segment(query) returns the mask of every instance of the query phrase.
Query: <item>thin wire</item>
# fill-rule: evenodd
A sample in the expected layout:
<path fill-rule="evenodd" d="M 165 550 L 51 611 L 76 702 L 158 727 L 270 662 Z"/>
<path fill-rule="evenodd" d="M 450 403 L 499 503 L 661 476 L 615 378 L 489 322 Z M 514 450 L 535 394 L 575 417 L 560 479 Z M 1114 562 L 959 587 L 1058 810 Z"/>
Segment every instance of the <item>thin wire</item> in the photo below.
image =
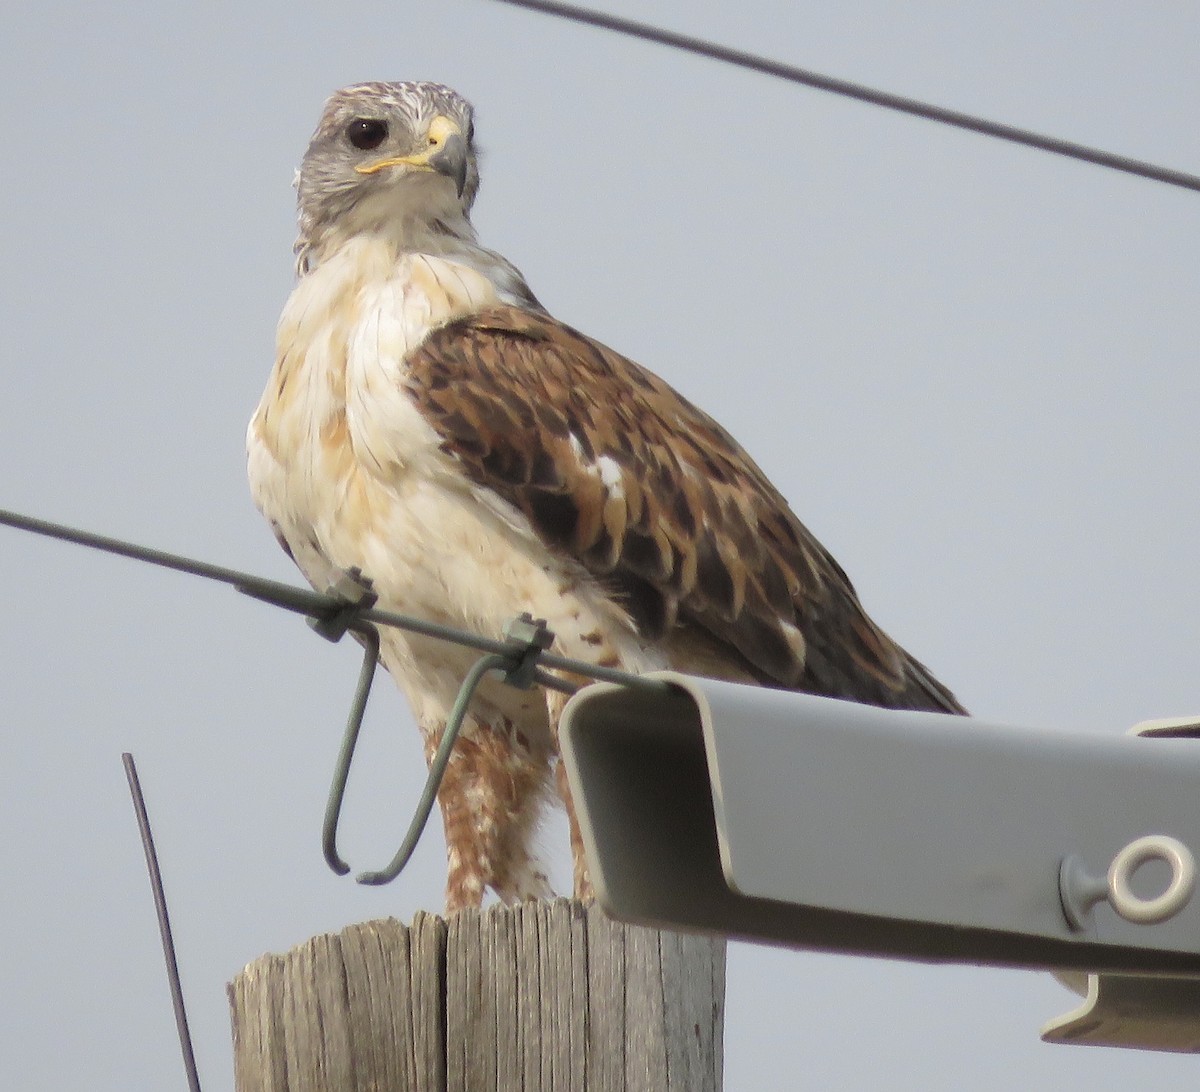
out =
<path fill-rule="evenodd" d="M 502 642 L 427 621 L 365 606 L 376 601 L 368 580 L 356 570 L 346 574 L 348 590 L 336 586 L 325 595 L 225 567 L 1 509 L 0 524 L 227 584 L 247 595 L 309 617 L 320 635 L 336 642 L 347 629 L 357 633 L 367 646 L 341 744 L 322 825 L 322 853 L 329 868 L 341 876 L 350 869 L 337 850 L 337 831 L 351 764 L 379 656 L 380 637 L 371 623 L 392 626 L 487 653 L 473 667 L 461 687 L 415 813 L 400 849 L 384 870 L 359 874 L 358 883 L 384 884 L 395 878 L 407 863 L 427 823 L 456 738 L 473 693 L 487 670 L 503 669 L 512 684 L 524 688 L 536 683 L 571 695 L 577 688 L 570 681 L 547 672 L 546 667 L 576 675 L 651 690 L 663 690 L 666 682 L 547 653 L 544 647 L 554 638 L 543 624 L 524 614 Z M 165 902 L 160 901 L 160 926 L 166 930 Z M 177 994 L 177 1022 L 182 1011 L 182 994 Z M 164 932 L 164 946 L 169 943 L 169 932 Z M 158 866 L 152 865 L 152 881 Z"/>
<path fill-rule="evenodd" d="M 7 510 L 0 508 L 0 524 L 233 586 L 246 595 L 293 612 L 321 618 L 333 616 L 345 611 L 347 603 L 342 599 L 238 570 Z M 357 611 L 354 616 L 359 620 L 393 627 L 452 643 L 484 653 L 511 655 L 512 647 L 509 643 L 395 612 L 372 608 Z M 542 666 L 600 680 L 651 690 L 661 690 L 666 684 L 656 680 L 542 651 L 538 661 Z M 538 680 L 557 689 L 565 689 L 566 685 L 539 672 Z"/>
<path fill-rule="evenodd" d="M 572 694 L 577 688 L 565 680 L 537 669 L 537 658 L 554 638 L 544 623 L 525 613 L 511 622 L 506 632 L 506 655 L 489 653 L 468 674 L 457 695 L 443 733 L 443 740 L 428 772 L 425 787 L 400 849 L 385 870 L 359 874 L 356 882 L 381 885 L 395 879 L 405 867 L 424 830 L 441 785 L 448 759 L 473 695 L 484 672 L 492 667 L 505 670 L 505 683 L 524 690 L 537 683 Z M 340 876 L 350 870 L 337 849 L 337 833 L 350 770 L 378 660 L 380 644 L 377 628 L 354 617 L 353 602 L 373 603 L 375 596 L 369 580 L 356 570 L 335 585 L 348 599 L 347 606 L 337 620 L 313 626 L 321 635 L 335 641 L 347 630 L 355 631 L 366 647 L 356 690 L 347 719 L 326 806 L 322 831 L 322 851 L 329 868 Z"/>
<path fill-rule="evenodd" d="M 345 604 L 339 600 L 302 588 L 180 555 L 132 543 L 127 541 L 5 510 L 0 508 L 0 524 L 93 549 L 230 585 L 251 595 L 299 613 L 319 613 L 341 609 Z"/>
<path fill-rule="evenodd" d="M 202 1092 L 189 1029 L 175 949 L 162 880 L 147 811 L 133 756 L 127 752 L 121 755 L 132 797 L 152 890 L 169 982 L 176 1023 L 189 1089 L 193 1092 Z"/>
<path fill-rule="evenodd" d="M 443 736 L 429 770 L 425 785 L 404 840 L 391 862 L 383 870 L 361 873 L 356 878 L 358 883 L 368 885 L 383 885 L 396 878 L 406 865 L 416 847 L 430 816 L 447 765 L 471 699 L 478 685 L 488 671 L 508 671 L 514 667 L 513 656 L 490 654 L 477 660 L 465 677 L 447 721 Z"/>
<path fill-rule="evenodd" d="M 993 121 L 807 70 L 729 47 L 594 10 L 551 0 L 496 0 L 501 3 L 608 30 L 705 57 L 806 86 L 867 102 L 881 107 L 1168 184 L 1200 192 L 1200 176 Z"/>
<path fill-rule="evenodd" d="M 324 859 L 331 870 L 340 876 L 346 874 L 351 868 L 341 857 L 337 849 L 337 831 L 351 764 L 378 662 L 380 642 L 377 630 L 371 625 L 351 625 L 351 629 L 362 637 L 364 645 L 364 656 L 336 765 L 330 793 L 328 798 L 322 826 L 322 848 Z"/>

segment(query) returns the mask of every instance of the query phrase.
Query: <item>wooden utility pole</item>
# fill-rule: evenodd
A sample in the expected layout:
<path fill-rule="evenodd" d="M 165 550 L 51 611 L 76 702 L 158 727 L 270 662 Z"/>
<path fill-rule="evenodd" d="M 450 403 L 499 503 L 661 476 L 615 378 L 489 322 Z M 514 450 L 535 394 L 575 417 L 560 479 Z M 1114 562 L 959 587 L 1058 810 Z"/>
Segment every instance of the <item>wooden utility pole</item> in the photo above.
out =
<path fill-rule="evenodd" d="M 283 955 L 266 955 L 245 968 L 230 985 L 237 1092 L 638 1092 L 718 1092 L 721 1088 L 725 945 L 722 939 L 657 931 L 610 921 L 596 905 L 559 900 L 460 912 L 447 920 L 420 912 L 408 927 L 393 919 L 365 923 L 314 938 Z"/>

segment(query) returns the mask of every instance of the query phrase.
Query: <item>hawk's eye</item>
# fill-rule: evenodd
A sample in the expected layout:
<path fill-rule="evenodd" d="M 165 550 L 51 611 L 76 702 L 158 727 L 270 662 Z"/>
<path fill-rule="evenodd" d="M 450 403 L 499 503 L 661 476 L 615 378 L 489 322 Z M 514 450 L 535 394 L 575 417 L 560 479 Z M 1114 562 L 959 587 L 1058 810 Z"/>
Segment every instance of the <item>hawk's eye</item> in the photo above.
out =
<path fill-rule="evenodd" d="M 347 139 L 356 148 L 365 151 L 375 149 L 387 138 L 388 132 L 387 123 L 381 120 L 370 118 L 356 118 L 349 123 L 346 130 Z"/>

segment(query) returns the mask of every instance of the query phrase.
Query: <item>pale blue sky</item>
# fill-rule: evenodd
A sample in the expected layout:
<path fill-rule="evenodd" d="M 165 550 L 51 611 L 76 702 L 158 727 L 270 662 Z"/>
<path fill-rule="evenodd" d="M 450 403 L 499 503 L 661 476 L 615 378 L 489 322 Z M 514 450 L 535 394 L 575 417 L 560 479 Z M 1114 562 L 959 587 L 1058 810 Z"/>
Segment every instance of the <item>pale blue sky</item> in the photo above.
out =
<path fill-rule="evenodd" d="M 871 614 L 989 720 L 1114 733 L 1147 716 L 1200 712 L 1200 583 L 1196 547 L 1200 197 L 476 0 L 432 4 L 21 5 L 10 10 L 0 44 L 2 327 L 0 504 L 290 580 L 295 576 L 248 500 L 242 436 L 271 364 L 273 325 L 292 282 L 293 172 L 328 91 L 359 79 L 437 78 L 473 99 L 486 156 L 476 221 L 486 244 L 511 257 L 552 312 L 655 369 L 739 436 L 853 578 Z M 396 885 L 369 891 L 326 872 L 317 848 L 321 806 L 358 660 L 356 647 L 328 647 L 296 619 L 197 581 L 0 530 L 3 573 L 0 799 L 6 952 L 0 959 L 0 1083 L 12 1089 L 153 1089 L 183 1086 L 153 914 L 118 754 L 136 753 L 155 823 L 206 1092 L 233 1086 L 224 984 L 248 960 L 350 922 L 440 905 L 443 870 L 436 831 Z M 745 3 L 609 2 L 606 7 L 818 70 L 1197 172 L 1196 83 L 1200 8 L 1172 3 Z M 1197 1063 L 1185 1058 L 1041 1045 L 1037 1029 L 1075 1000 L 1044 975 L 846 959 L 737 946 L 730 954 L 726 1058 L 728 1089 L 823 1089 L 1193 1088 Z M 387 680 L 376 691 L 346 815 L 345 846 L 356 866 L 388 859 L 422 780 L 418 736 Z"/>

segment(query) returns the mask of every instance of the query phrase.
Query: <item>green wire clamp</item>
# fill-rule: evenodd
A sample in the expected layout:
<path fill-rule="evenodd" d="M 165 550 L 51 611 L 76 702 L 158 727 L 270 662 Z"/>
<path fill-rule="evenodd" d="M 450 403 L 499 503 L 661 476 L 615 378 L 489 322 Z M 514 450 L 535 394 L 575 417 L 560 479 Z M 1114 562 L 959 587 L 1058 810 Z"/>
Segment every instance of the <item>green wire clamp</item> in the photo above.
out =
<path fill-rule="evenodd" d="M 308 616 L 308 623 L 315 633 L 336 644 L 349 629 L 361 633 L 360 613 L 374 606 L 379 598 L 373 589 L 373 582 L 356 566 L 342 572 L 326 590 L 327 595 L 343 604 L 331 613 Z"/>
<path fill-rule="evenodd" d="M 366 885 L 383 885 L 395 879 L 407 864 L 427 824 L 454 747 L 474 693 L 486 674 L 493 671 L 502 673 L 505 683 L 524 690 L 540 682 L 557 681 L 538 670 L 539 657 L 553 644 L 554 636 L 543 621 L 526 613 L 513 620 L 505 634 L 506 653 L 488 653 L 474 663 L 460 687 L 406 835 L 391 862 L 383 870 L 360 873 L 355 880 Z M 351 869 L 337 851 L 337 831 L 351 765 L 379 657 L 379 636 L 376 628 L 355 618 L 361 606 L 350 598 L 360 591 L 373 598 L 370 581 L 353 571 L 328 590 L 329 594 L 347 601 L 347 608 L 311 623 L 320 635 L 335 641 L 347 631 L 356 633 L 366 648 L 338 757 L 323 821 L 322 848 L 327 865 L 338 875 L 344 875 Z"/>

